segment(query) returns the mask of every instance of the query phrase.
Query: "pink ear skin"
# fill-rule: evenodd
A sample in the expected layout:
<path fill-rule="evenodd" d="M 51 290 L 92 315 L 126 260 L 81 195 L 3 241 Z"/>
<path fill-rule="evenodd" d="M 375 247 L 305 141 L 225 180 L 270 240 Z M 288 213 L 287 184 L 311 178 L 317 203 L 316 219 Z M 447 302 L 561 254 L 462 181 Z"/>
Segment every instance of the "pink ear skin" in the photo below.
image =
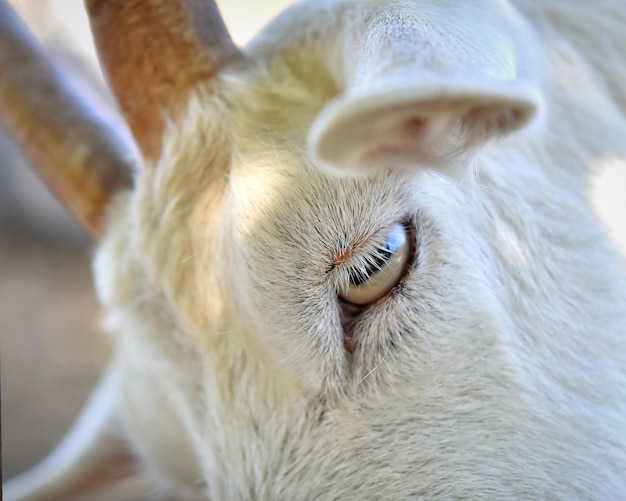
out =
<path fill-rule="evenodd" d="M 395 87 L 379 88 L 372 92 L 350 92 L 338 98 L 323 110 L 312 127 L 309 136 L 309 152 L 314 162 L 326 171 L 337 173 L 364 173 L 374 168 L 389 167 L 416 167 L 433 169 L 445 172 L 455 165 L 455 159 L 471 152 L 491 138 L 504 136 L 525 126 L 535 117 L 540 107 L 540 95 L 533 89 L 519 82 L 502 83 L 498 82 L 468 84 L 445 82 L 437 86 L 422 88 Z"/>

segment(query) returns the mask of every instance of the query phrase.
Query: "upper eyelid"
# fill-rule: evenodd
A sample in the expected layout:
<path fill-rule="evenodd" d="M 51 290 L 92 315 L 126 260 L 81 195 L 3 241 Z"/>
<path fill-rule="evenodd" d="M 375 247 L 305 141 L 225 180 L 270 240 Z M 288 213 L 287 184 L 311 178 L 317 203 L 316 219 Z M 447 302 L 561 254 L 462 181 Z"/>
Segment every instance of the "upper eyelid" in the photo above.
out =
<path fill-rule="evenodd" d="M 354 265 L 368 256 L 373 254 L 380 246 L 384 245 L 383 235 L 385 235 L 386 228 L 382 228 L 382 229 L 360 239 L 360 241 L 366 241 L 360 245 L 353 246 L 353 250 L 346 250 L 341 254 L 350 254 L 338 264 L 336 259 L 332 260 L 331 267 L 332 265 L 331 271 L 348 269 L 356 267 Z M 355 250 L 354 247 L 358 247 Z"/>

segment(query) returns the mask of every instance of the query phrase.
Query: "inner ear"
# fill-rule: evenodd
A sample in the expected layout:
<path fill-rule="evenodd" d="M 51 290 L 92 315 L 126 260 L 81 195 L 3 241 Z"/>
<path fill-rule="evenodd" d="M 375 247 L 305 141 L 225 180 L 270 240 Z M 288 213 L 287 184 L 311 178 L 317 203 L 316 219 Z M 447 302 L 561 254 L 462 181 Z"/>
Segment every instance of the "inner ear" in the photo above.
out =
<path fill-rule="evenodd" d="M 441 87 L 437 89 L 385 89 L 381 91 L 340 97 L 326 107 L 312 126 L 309 136 L 310 153 L 314 161 L 323 168 L 339 171 L 361 172 L 376 167 L 417 166 L 424 168 L 443 169 L 449 160 L 472 151 L 490 138 L 503 136 L 521 128 L 536 115 L 539 99 L 528 89 L 453 89 Z"/>

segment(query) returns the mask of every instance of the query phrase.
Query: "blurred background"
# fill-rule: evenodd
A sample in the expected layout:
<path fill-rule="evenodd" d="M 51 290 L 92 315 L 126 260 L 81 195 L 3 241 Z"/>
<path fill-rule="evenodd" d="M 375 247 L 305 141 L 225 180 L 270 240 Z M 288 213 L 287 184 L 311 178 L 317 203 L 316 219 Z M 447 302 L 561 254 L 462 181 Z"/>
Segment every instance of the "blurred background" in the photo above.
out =
<path fill-rule="evenodd" d="M 1 360 L 3 472 L 6 480 L 40 459 L 60 440 L 87 397 L 109 355 L 108 341 L 98 328 L 99 310 L 93 292 L 90 273 L 91 242 L 86 235 L 54 200 L 27 166 L 0 130 L 0 348 Z M 16 0 L 12 2 L 58 63 L 77 74 L 104 100 L 109 99 L 98 69 L 81 0 Z M 626 256 L 626 165 L 616 163 L 607 165 L 594 188 L 594 198 L 598 211 L 622 251 Z M 225 0 L 218 2 L 235 41 L 242 45 L 280 9 L 291 2 L 287 0 Z"/>

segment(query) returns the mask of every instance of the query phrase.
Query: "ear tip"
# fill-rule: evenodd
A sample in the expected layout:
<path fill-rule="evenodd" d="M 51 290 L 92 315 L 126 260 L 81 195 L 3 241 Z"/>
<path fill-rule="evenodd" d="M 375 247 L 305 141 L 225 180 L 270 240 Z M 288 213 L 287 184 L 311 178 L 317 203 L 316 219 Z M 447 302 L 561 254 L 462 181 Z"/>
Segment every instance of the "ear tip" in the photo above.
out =
<path fill-rule="evenodd" d="M 353 177 L 363 173 L 364 169 L 362 163 L 358 161 L 358 155 L 354 154 L 354 149 L 349 147 L 345 148 L 338 148 L 336 142 L 331 140 L 328 135 L 312 131 L 309 135 L 307 142 L 307 154 L 312 163 L 322 172 L 329 175 L 337 177 Z"/>
<path fill-rule="evenodd" d="M 362 107 L 359 102 L 351 102 L 343 96 L 330 102 L 322 111 L 310 127 L 307 140 L 308 156 L 316 166 L 325 173 L 337 176 L 356 175 L 362 174 L 367 168 L 364 147 L 367 143 L 368 126 L 357 126 L 361 115 L 367 115 L 367 110 Z"/>

